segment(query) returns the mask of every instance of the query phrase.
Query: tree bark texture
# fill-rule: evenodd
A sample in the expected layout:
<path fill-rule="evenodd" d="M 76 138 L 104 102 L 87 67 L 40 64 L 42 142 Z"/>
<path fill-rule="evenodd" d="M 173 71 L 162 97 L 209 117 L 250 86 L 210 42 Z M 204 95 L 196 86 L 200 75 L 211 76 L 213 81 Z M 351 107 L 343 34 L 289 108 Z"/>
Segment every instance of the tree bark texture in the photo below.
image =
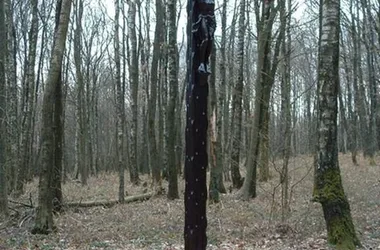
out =
<path fill-rule="evenodd" d="M 7 137 L 8 148 L 7 152 L 8 160 L 7 158 L 8 166 L 7 170 L 8 180 L 8 193 L 11 193 L 15 189 L 17 174 L 19 163 L 19 130 L 18 103 L 19 105 L 18 98 L 17 73 L 16 46 L 16 32 L 13 19 L 13 8 L 11 0 L 5 0 L 5 7 L 7 31 L 7 60 L 6 64 L 7 94 L 7 117 L 9 118 L 7 132 L 8 139 Z"/>
<path fill-rule="evenodd" d="M 63 55 L 64 53 L 71 7 L 71 0 L 63 0 L 57 3 L 57 13 L 59 13 L 59 19 L 57 28 L 55 33 L 50 63 L 50 67 L 44 93 L 42 108 L 41 151 L 42 157 L 41 162 L 38 204 L 34 228 L 32 229 L 32 233 L 36 233 L 47 234 L 53 230 L 54 226 L 52 210 L 53 206 L 52 197 L 52 180 L 54 165 L 54 144 L 55 140 L 54 127 L 54 108 L 56 85 L 60 83 L 60 79 Z"/>
<path fill-rule="evenodd" d="M 239 189 L 243 184 L 243 179 L 241 178 L 239 170 L 240 166 L 240 159 L 242 152 L 242 113 L 243 113 L 242 109 L 243 89 L 244 89 L 243 74 L 244 64 L 243 66 L 244 58 L 244 39 L 245 29 L 244 25 L 245 19 L 245 0 L 240 1 L 238 33 L 237 41 L 238 39 L 237 56 L 237 77 L 233 94 L 234 118 L 232 122 L 234 127 L 233 132 L 233 138 L 231 160 L 231 171 L 233 186 Z"/>
<path fill-rule="evenodd" d="M 176 113 L 178 102 L 178 86 L 177 57 L 176 49 L 177 43 L 176 13 L 176 0 L 169 0 L 168 5 L 168 50 L 168 59 L 169 81 L 169 101 L 167 118 L 167 130 L 168 136 L 167 140 L 168 158 L 168 179 L 169 183 L 168 192 L 168 199 L 175 199 L 179 198 L 178 189 L 178 179 L 177 168 L 175 159 L 176 151 L 175 147 L 176 145 L 176 131 Z"/>
<path fill-rule="evenodd" d="M 6 156 L 5 152 L 6 134 L 6 81 L 5 74 L 6 50 L 7 46 L 6 39 L 5 13 L 5 5 L 4 0 L 0 0 L 0 220 L 9 215 L 8 214 L 8 208 L 6 170 Z"/>
<path fill-rule="evenodd" d="M 206 210 L 207 191 L 206 176 L 206 169 L 208 165 L 207 142 L 208 114 L 207 116 L 208 92 L 208 75 L 211 73 L 208 67 L 210 54 L 212 50 L 213 38 L 214 31 L 216 26 L 214 12 L 214 1 L 193 0 L 189 0 L 187 5 L 188 17 L 187 30 L 189 47 L 188 45 L 187 55 L 188 79 L 186 101 L 186 127 L 185 136 L 186 142 L 185 171 L 185 225 L 184 229 L 185 247 L 186 250 L 205 250 L 207 243 L 206 229 L 207 225 Z"/>
<path fill-rule="evenodd" d="M 322 0 L 320 37 L 320 43 L 318 73 L 318 134 L 316 158 L 314 190 L 314 199 L 322 205 L 324 215 L 326 223 L 328 238 L 328 242 L 337 246 L 338 249 L 355 249 L 355 246 L 361 244 L 356 236 L 350 212 L 350 207 L 342 185 L 338 159 L 337 130 L 337 100 L 339 88 L 339 36 L 340 14 L 340 0 Z"/>
<path fill-rule="evenodd" d="M 138 86 L 139 88 L 138 61 L 137 39 L 136 30 L 136 4 L 135 0 L 128 1 L 129 6 L 128 15 L 128 30 L 130 42 L 130 56 L 131 58 L 129 68 L 130 87 L 132 100 L 131 101 L 132 116 L 131 129 L 130 152 L 130 177 L 131 181 L 134 185 L 138 185 L 140 181 L 138 169 L 137 150 L 138 121 Z"/>
<path fill-rule="evenodd" d="M 24 102 L 22 115 L 22 119 L 21 142 L 21 155 L 20 164 L 18 169 L 18 173 L 16 187 L 16 196 L 23 194 L 24 184 L 28 171 L 30 167 L 31 159 L 31 145 L 33 133 L 32 131 L 33 115 L 34 110 L 35 106 L 35 75 L 36 53 L 38 33 L 38 6 L 37 0 L 30 1 L 32 12 L 32 18 L 31 25 L 29 33 L 29 51 L 26 69 L 27 69 L 26 76 L 26 83 L 24 89 Z"/>
<path fill-rule="evenodd" d="M 82 40 L 82 20 L 84 8 L 83 4 L 83 0 L 76 0 L 76 10 L 75 8 L 76 16 L 76 28 L 74 32 L 74 59 L 77 87 L 77 129 L 77 166 L 80 173 L 82 185 L 87 185 L 87 181 L 89 173 L 89 168 L 87 160 L 87 152 L 86 147 L 88 138 L 87 137 L 87 132 L 88 128 L 86 118 L 86 112 L 85 85 L 85 80 L 83 67 L 82 52 L 83 43 Z"/>
<path fill-rule="evenodd" d="M 165 8 L 162 0 L 155 0 L 156 12 L 156 22 L 154 39 L 153 46 L 153 51 L 151 67 L 151 78 L 150 91 L 148 103 L 149 103 L 148 116 L 148 126 L 149 140 L 150 158 L 151 172 L 152 170 L 153 185 L 156 190 L 160 192 L 162 188 L 161 179 L 161 168 L 159 158 L 157 145 L 158 137 L 158 133 L 156 133 L 156 108 L 157 102 L 157 92 L 159 76 L 158 69 L 159 63 L 162 57 L 162 52 L 161 52 L 164 42 L 164 26 L 165 22 L 164 15 Z"/>
<path fill-rule="evenodd" d="M 119 202 L 124 202 L 124 196 L 125 190 L 124 184 L 125 180 L 124 179 L 125 159 L 124 154 L 124 145 L 125 115 L 124 106 L 125 108 L 124 99 L 124 87 L 122 86 L 121 75 L 120 49 L 119 42 L 119 24 L 120 4 L 119 0 L 115 0 L 115 24 L 114 37 L 115 59 L 115 77 L 117 101 L 117 120 L 116 124 L 117 136 L 117 160 L 119 175 Z"/>

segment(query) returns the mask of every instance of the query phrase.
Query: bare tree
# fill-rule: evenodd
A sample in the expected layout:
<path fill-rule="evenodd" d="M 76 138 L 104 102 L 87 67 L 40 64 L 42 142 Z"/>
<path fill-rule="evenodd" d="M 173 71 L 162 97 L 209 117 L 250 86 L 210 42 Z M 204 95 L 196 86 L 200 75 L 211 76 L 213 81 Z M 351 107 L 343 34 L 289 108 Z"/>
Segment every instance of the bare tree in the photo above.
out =
<path fill-rule="evenodd" d="M 119 47 L 119 20 L 120 4 L 119 0 L 115 0 L 115 28 L 114 32 L 115 62 L 116 70 L 115 77 L 117 100 L 116 106 L 117 106 L 117 124 L 116 128 L 117 132 L 117 159 L 119 175 L 119 202 L 124 202 L 124 170 L 125 166 L 124 162 L 125 158 L 124 155 L 124 145 L 125 113 L 124 109 L 125 105 L 124 100 L 124 86 L 122 86 L 121 75 L 120 51 Z"/>
<path fill-rule="evenodd" d="M 136 23 L 136 0 L 132 0 L 127 4 L 129 4 L 128 15 L 128 26 L 129 38 L 130 46 L 129 44 L 130 53 L 129 76 L 130 80 L 131 100 L 132 117 L 131 126 L 130 155 L 130 178 L 132 183 L 136 185 L 139 184 L 139 175 L 138 168 L 137 151 L 138 123 L 138 98 L 139 78 L 138 55 L 137 46 Z"/>
<path fill-rule="evenodd" d="M 6 92 L 6 88 L 5 67 L 7 46 L 6 39 L 5 13 L 5 5 L 4 0 L 0 0 L 0 218 L 1 220 L 4 216 L 8 216 L 8 204 L 7 191 L 6 168 L 6 156 L 5 152 L 6 134 L 6 98 L 5 94 Z"/>
<path fill-rule="evenodd" d="M 55 141 L 54 120 L 54 105 L 57 85 L 62 83 L 60 81 L 62 62 L 65 46 L 71 8 L 71 0 L 62 0 L 57 2 L 56 11 L 57 23 L 53 47 L 50 64 L 50 68 L 45 88 L 42 110 L 41 148 L 42 152 L 42 163 L 40 171 L 39 190 L 39 194 L 37 212 L 34 228 L 32 229 L 32 233 L 36 233 L 47 234 L 55 229 L 54 224 L 52 211 L 53 207 L 53 198 L 51 186 L 52 186 L 53 171 L 54 167 Z"/>
<path fill-rule="evenodd" d="M 178 179 L 177 168 L 175 160 L 175 156 L 176 134 L 176 113 L 178 102 L 177 100 L 178 96 L 178 90 L 177 53 L 177 46 L 176 7 L 176 0 L 169 0 L 168 5 L 168 60 L 169 82 L 169 86 L 170 90 L 169 95 L 169 101 L 167 121 L 168 139 L 168 146 L 167 144 L 168 152 L 168 169 L 169 173 L 168 178 L 169 178 L 168 199 L 175 199 L 179 198 L 178 189 Z"/>
<path fill-rule="evenodd" d="M 314 192 L 313 197 L 315 201 L 321 203 L 326 223 L 328 238 L 329 243 L 337 245 L 338 249 L 355 249 L 360 243 L 356 235 L 351 216 L 350 207 L 342 185 L 338 157 L 337 134 L 337 100 L 339 88 L 339 57 L 340 9 L 340 0 L 331 0 L 329 1 L 322 1 L 320 16 L 320 42 L 318 72 L 318 121 L 317 148 L 315 162 L 315 173 Z"/>

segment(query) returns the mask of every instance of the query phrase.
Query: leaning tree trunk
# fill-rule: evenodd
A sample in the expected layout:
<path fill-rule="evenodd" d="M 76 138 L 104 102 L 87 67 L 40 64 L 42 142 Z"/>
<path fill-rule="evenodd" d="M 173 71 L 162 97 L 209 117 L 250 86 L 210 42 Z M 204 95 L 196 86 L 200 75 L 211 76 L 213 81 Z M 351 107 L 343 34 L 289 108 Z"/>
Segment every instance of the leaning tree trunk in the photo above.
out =
<path fill-rule="evenodd" d="M 50 63 L 50 68 L 45 88 L 42 107 L 41 151 L 41 164 L 39 186 L 39 190 L 38 205 L 34 228 L 32 229 L 32 233 L 38 233 L 47 234 L 53 230 L 54 226 L 52 210 L 53 206 L 52 197 L 52 180 L 54 165 L 54 159 L 55 149 L 54 144 L 55 140 L 54 127 L 54 105 L 51 104 L 55 102 L 57 84 L 61 84 L 60 79 L 63 55 L 64 53 L 69 20 L 70 18 L 71 0 L 63 0 L 57 3 L 57 17 L 58 19 Z"/>
<path fill-rule="evenodd" d="M 0 220 L 4 217 L 8 216 L 8 209 L 7 190 L 6 169 L 5 165 L 6 161 L 5 149 L 6 137 L 5 138 L 6 132 L 6 95 L 5 97 L 6 89 L 5 68 L 6 54 L 6 50 L 7 46 L 6 41 L 5 13 L 5 7 L 4 0 L 0 0 Z"/>
<path fill-rule="evenodd" d="M 271 11 L 273 2 L 269 1 L 266 1 L 263 8 L 262 21 L 260 21 L 258 32 L 259 32 L 258 41 L 258 54 L 257 73 L 258 77 L 256 80 L 256 85 L 254 114 L 254 118 L 250 134 L 249 145 L 249 151 L 250 153 L 247 157 L 247 173 L 242 187 L 239 191 L 239 197 L 245 200 L 256 197 L 257 166 L 260 147 L 260 138 L 263 127 L 265 113 L 264 99 L 266 90 L 267 102 L 269 103 L 270 92 L 271 86 L 265 86 L 270 84 L 268 79 L 270 71 L 270 63 L 269 59 L 270 49 L 270 42 L 272 27 L 275 15 L 275 11 Z M 269 107 L 268 103 L 267 107 Z"/>
<path fill-rule="evenodd" d="M 337 132 L 337 100 L 339 88 L 339 36 L 340 14 L 340 0 L 332 0 L 328 1 L 322 1 L 322 6 L 320 16 L 321 20 L 320 35 L 319 61 L 318 68 L 318 119 L 317 148 L 315 163 L 314 201 L 321 203 L 327 228 L 328 240 L 330 244 L 337 245 L 338 249 L 346 250 L 353 249 L 360 243 L 356 235 L 351 216 L 350 207 L 342 185 L 338 157 Z"/>

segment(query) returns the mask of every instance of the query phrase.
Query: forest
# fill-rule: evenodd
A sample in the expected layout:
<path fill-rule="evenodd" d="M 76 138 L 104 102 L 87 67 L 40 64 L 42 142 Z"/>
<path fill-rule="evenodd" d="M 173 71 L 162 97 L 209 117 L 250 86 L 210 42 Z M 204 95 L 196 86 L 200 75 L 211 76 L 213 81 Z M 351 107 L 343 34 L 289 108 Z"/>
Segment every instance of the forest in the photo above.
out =
<path fill-rule="evenodd" d="M 0 0 L 0 249 L 143 249 L 227 250 L 380 249 L 380 4 L 379 0 L 134 0 Z"/>

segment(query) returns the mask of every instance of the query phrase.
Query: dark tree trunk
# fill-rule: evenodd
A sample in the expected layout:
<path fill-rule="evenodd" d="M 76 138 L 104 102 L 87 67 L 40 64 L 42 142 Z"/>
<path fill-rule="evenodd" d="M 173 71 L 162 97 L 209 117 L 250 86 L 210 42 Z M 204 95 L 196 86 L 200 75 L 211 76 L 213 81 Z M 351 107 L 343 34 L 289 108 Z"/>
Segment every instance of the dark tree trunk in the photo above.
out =
<path fill-rule="evenodd" d="M 186 130 L 185 134 L 186 140 L 185 175 L 185 225 L 184 229 L 185 247 L 186 250 L 205 250 L 207 245 L 206 226 L 207 228 L 206 207 L 207 194 L 206 173 L 206 169 L 208 165 L 207 142 L 208 117 L 207 112 L 208 87 L 207 76 L 211 73 L 208 68 L 209 58 L 212 49 L 213 39 L 213 35 L 215 28 L 214 3 L 210 2 L 195 0 L 189 0 L 187 5 L 188 15 L 187 31 L 189 44 L 187 52 L 187 63 L 189 75 L 187 87 L 186 108 Z M 200 15 L 207 11 L 208 17 L 203 17 Z M 197 23 L 208 23 L 203 27 Z"/>

